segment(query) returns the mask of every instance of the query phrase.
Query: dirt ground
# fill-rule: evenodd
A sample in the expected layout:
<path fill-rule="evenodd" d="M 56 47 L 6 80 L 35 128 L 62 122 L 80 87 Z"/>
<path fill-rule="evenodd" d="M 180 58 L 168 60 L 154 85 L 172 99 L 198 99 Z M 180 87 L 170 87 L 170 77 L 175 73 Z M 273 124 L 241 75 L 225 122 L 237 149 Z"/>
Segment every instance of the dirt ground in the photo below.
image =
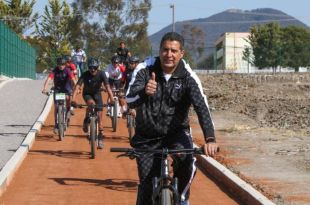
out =
<path fill-rule="evenodd" d="M 284 74 L 258 74 L 254 75 L 230 74 L 200 75 L 207 96 L 217 132 L 217 138 L 221 148 L 221 152 L 218 160 L 225 164 L 231 170 L 266 195 L 278 205 L 303 205 L 310 204 L 310 126 L 310 73 L 299 74 L 291 73 Z M 201 139 L 196 139 L 197 143 L 201 143 Z"/>

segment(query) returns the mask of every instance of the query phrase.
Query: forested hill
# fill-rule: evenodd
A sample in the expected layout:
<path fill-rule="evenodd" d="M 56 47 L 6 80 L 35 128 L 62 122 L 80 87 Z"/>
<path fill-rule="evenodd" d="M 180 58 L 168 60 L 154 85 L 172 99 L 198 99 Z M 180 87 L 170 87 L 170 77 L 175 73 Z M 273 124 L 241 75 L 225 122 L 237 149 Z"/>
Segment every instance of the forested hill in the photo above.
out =
<path fill-rule="evenodd" d="M 245 11 L 237 9 L 231 9 L 211 16 L 207 18 L 202 18 L 184 21 L 178 22 L 175 23 L 175 28 L 177 32 L 181 33 L 182 29 L 185 24 L 191 24 L 192 26 L 196 26 L 200 28 L 204 31 L 206 40 L 205 44 L 206 48 L 210 48 L 214 46 L 214 42 L 220 37 L 220 35 L 226 32 L 248 32 L 253 25 L 264 24 L 272 22 L 278 22 L 281 26 L 285 26 L 292 25 L 301 26 L 309 29 L 309 27 L 305 24 L 293 17 L 281 11 L 269 8 L 262 8 L 249 11 Z M 149 37 L 153 48 L 153 50 L 158 50 L 160 40 L 164 33 L 171 31 L 172 27 L 173 26 L 169 25 Z"/>

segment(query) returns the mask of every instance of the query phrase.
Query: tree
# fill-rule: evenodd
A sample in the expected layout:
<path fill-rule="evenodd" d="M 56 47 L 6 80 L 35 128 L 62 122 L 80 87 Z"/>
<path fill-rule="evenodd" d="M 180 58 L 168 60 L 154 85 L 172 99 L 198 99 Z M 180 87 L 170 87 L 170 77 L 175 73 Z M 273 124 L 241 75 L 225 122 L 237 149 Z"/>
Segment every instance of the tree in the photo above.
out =
<path fill-rule="evenodd" d="M 126 42 L 126 44 L 130 49 L 133 54 L 143 57 L 149 53 L 150 49 L 150 44 L 148 40 L 147 29 L 148 23 L 147 19 L 149 10 L 151 9 L 151 0 L 137 0 L 133 1 L 111 0 L 93 0 L 89 1 L 75 0 L 72 7 L 84 15 L 76 18 L 83 18 L 78 21 L 80 26 L 79 31 L 72 36 L 72 38 L 81 39 L 88 52 L 92 52 L 96 56 L 100 56 L 102 61 L 107 63 L 112 55 L 113 55 L 121 40 Z"/>
<path fill-rule="evenodd" d="M 192 57 L 191 57 L 194 61 L 198 61 L 202 56 L 204 51 L 205 43 L 205 35 L 204 31 L 200 28 L 196 26 L 189 24 L 184 24 L 181 33 L 185 40 L 185 47 L 186 49 Z"/>
<path fill-rule="evenodd" d="M 277 68 L 280 64 L 278 55 L 281 48 L 281 30 L 279 24 L 275 23 L 268 23 L 268 24 L 257 26 L 251 28 L 251 32 L 249 38 L 249 42 L 252 48 L 253 48 L 254 62 L 253 60 L 254 65 L 260 69 L 272 67 L 274 73 L 275 73 Z"/>
<path fill-rule="evenodd" d="M 34 26 L 35 22 L 39 18 L 38 13 L 33 13 L 33 7 L 36 1 L 34 0 L 29 1 L 27 0 L 24 1 L 20 0 L 8 0 L 6 1 L 0 0 L 0 16 L 9 27 L 13 30 L 20 36 L 21 36 L 30 28 Z"/>
<path fill-rule="evenodd" d="M 44 13 L 42 21 L 38 24 L 36 24 L 36 32 L 41 40 L 46 40 L 47 44 L 42 49 L 42 53 L 40 53 L 40 57 L 44 58 L 45 64 L 50 66 L 55 65 L 55 61 L 56 57 L 66 54 L 69 54 L 71 50 L 71 45 L 69 41 L 69 37 L 71 33 L 71 29 L 69 23 L 72 17 L 69 5 L 65 1 L 61 4 L 59 0 L 49 0 L 49 5 L 45 6 Z"/>
<path fill-rule="evenodd" d="M 301 27 L 292 26 L 288 26 L 288 27 L 281 29 L 283 30 L 281 38 L 282 45 L 281 50 L 282 51 L 281 56 L 284 66 L 294 68 L 297 73 L 299 71 L 299 67 L 306 67 L 310 65 L 309 63 L 310 53 L 310 43 L 309 45 L 310 37 L 310 32 L 307 30 Z"/>

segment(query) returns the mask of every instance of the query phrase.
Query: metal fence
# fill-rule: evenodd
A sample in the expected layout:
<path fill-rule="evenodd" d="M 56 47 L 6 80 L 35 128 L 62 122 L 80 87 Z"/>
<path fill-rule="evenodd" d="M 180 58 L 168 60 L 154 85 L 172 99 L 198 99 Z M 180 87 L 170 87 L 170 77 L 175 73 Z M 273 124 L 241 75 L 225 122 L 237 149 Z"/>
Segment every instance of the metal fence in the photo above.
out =
<path fill-rule="evenodd" d="M 10 77 L 28 78 L 35 79 L 36 67 L 36 53 L 35 49 L 30 46 L 27 42 L 19 38 L 19 36 L 13 31 L 7 27 L 4 23 L 0 21 L 0 75 L 4 75 Z"/>

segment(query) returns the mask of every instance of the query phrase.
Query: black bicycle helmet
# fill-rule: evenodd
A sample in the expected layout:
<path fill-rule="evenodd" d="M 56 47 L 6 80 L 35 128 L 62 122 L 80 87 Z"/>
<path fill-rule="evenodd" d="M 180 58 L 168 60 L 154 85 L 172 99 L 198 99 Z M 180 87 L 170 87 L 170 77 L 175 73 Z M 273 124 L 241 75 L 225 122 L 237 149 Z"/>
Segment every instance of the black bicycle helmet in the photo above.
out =
<path fill-rule="evenodd" d="M 129 63 L 139 63 L 140 60 L 139 57 L 135 56 L 133 56 L 129 58 Z"/>
<path fill-rule="evenodd" d="M 65 55 L 64 58 L 67 62 L 71 62 L 72 61 L 72 57 L 69 55 Z"/>
<path fill-rule="evenodd" d="M 67 64 L 66 63 L 66 60 L 62 57 L 58 57 L 56 60 L 56 62 L 58 66 L 63 65 Z"/>
<path fill-rule="evenodd" d="M 111 63 L 121 63 L 121 60 L 119 56 L 113 56 L 111 59 Z"/>
<path fill-rule="evenodd" d="M 96 58 L 92 58 L 92 57 L 88 59 L 88 68 L 91 69 L 95 69 L 93 68 L 97 69 L 98 69 L 98 68 L 100 64 L 98 59 Z"/>

